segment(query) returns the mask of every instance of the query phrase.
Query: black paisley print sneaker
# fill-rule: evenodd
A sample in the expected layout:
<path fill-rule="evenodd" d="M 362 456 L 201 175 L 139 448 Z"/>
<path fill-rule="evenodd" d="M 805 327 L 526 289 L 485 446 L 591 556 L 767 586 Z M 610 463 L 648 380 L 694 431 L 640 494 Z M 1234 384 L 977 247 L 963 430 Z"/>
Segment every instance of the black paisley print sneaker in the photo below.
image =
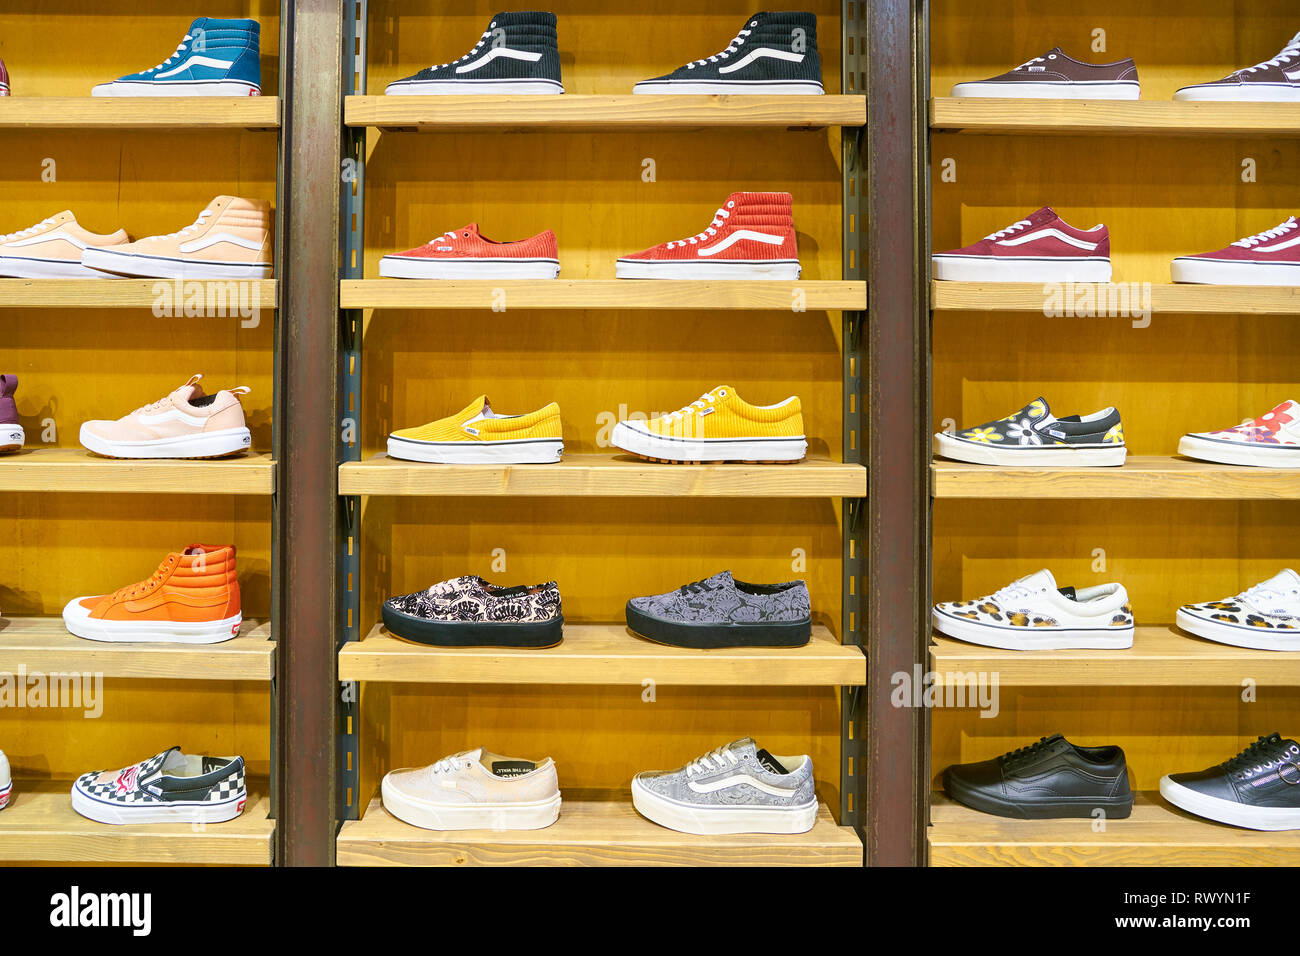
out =
<path fill-rule="evenodd" d="M 939 433 L 934 436 L 934 453 L 945 458 L 972 463 L 1005 466 L 1039 466 L 1058 467 L 1123 465 L 1127 456 L 1120 414 L 1112 407 L 1087 415 L 1054 416 L 1046 400 L 1040 397 L 1011 416 L 971 428 L 960 429 L 954 434 Z"/>
<path fill-rule="evenodd" d="M 561 642 L 563 621 L 559 588 L 554 582 L 529 586 L 498 587 L 477 576 L 464 576 L 434 585 L 426 590 L 388 599 L 382 606 L 383 621 L 390 634 L 422 644 L 442 646 L 551 647 Z"/>
<path fill-rule="evenodd" d="M 811 635 L 810 596 L 803 580 L 769 585 L 751 584 L 735 580 L 728 570 L 709 578 L 661 595 L 633 598 L 626 604 L 627 625 L 635 632 L 660 643 L 690 648 L 757 647 L 795 647 L 807 644 Z"/>
<path fill-rule="evenodd" d="M 1185 605 L 1178 610 L 1176 620 L 1178 626 L 1189 633 L 1221 643 L 1248 648 L 1284 651 L 1300 651 L 1300 574 L 1290 569 L 1285 569 L 1274 577 L 1250 588 L 1236 596 L 1206 603 Z"/>

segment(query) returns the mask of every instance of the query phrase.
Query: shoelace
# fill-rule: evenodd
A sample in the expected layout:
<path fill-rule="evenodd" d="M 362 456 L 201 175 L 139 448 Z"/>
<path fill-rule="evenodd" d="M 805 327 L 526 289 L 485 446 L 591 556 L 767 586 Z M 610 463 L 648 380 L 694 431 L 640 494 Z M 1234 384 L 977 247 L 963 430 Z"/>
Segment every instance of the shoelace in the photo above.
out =
<path fill-rule="evenodd" d="M 164 579 L 172 563 L 170 556 L 154 572 L 151 577 L 120 589 L 112 594 L 112 600 L 130 599 L 142 594 L 147 593 L 159 585 Z"/>
<path fill-rule="evenodd" d="M 734 53 L 745 43 L 745 39 L 753 32 L 747 28 L 739 31 L 736 37 L 732 39 L 725 49 L 709 57 L 697 60 L 687 65 L 687 69 L 693 69 L 701 65 L 727 58 Z M 754 25 L 757 21 L 751 21 L 750 26 Z"/>
<path fill-rule="evenodd" d="M 1031 225 L 1030 220 L 1022 220 L 984 237 L 989 240 L 995 240 L 1018 231 Z"/>
<path fill-rule="evenodd" d="M 1017 581 L 1000 589 L 992 595 L 993 599 L 1001 604 L 1006 605 L 1017 601 L 1026 600 L 1035 593 L 1033 589 Z"/>
<path fill-rule="evenodd" d="M 145 405 L 132 412 L 133 415 L 148 414 L 162 410 L 170 402 L 170 395 L 153 402 Z"/>
<path fill-rule="evenodd" d="M 199 215 L 196 221 L 190 225 L 170 234 L 148 237 L 151 240 L 157 240 L 168 239 L 184 235 L 190 235 L 197 231 L 200 227 L 207 225 L 207 220 L 215 213 L 209 208 L 203 210 Z"/>
<path fill-rule="evenodd" d="M 457 230 L 452 230 L 438 236 L 430 240 L 428 244 L 432 245 L 434 243 L 446 240 L 455 240 L 459 234 Z"/>
<path fill-rule="evenodd" d="M 1244 238 L 1232 243 L 1232 245 L 1247 248 L 1282 236 L 1297 228 L 1298 223 L 1294 215 L 1275 228 L 1262 232 L 1253 236 Z"/>
<path fill-rule="evenodd" d="M 1015 68 L 1013 72 L 1027 69 L 1037 63 L 1041 62 L 1045 62 L 1046 57 L 1038 56 Z"/>
<path fill-rule="evenodd" d="M 1022 760 L 1031 756 L 1035 755 L 1045 748 L 1050 743 L 1054 743 L 1056 738 L 1042 737 L 1038 742 L 1016 749 L 1004 755 L 1003 762 L 1013 762 Z"/>
<path fill-rule="evenodd" d="M 715 213 L 715 217 L 709 226 L 702 232 L 690 238 L 670 241 L 666 244 L 666 248 L 672 248 L 689 244 L 696 244 L 700 241 L 716 235 L 718 227 L 724 225 L 724 221 L 732 214 L 725 209 L 719 208 Z"/>
<path fill-rule="evenodd" d="M 670 413 L 667 417 L 674 420 L 680 420 L 686 417 L 715 404 L 718 396 L 712 392 L 706 392 L 700 398 L 676 411 Z"/>
<path fill-rule="evenodd" d="M 0 242 L 3 242 L 32 235 L 43 229 L 55 223 L 55 218 L 51 217 L 43 220 L 34 226 L 5 235 L 0 235 Z"/>
<path fill-rule="evenodd" d="M 1248 589 L 1237 596 L 1238 601 L 1248 602 L 1253 606 L 1271 613 L 1286 616 L 1289 612 L 1280 605 L 1288 592 L 1262 584 L 1258 584 Z M 1290 593 L 1294 595 L 1298 593 L 1294 588 Z"/>
<path fill-rule="evenodd" d="M 1275 733 L 1261 737 L 1238 754 L 1222 763 L 1220 767 L 1227 771 L 1241 771 L 1249 769 L 1261 770 L 1273 766 L 1275 762 L 1280 762 L 1280 755 L 1278 751 L 1282 744 L 1280 736 Z"/>
<path fill-rule="evenodd" d="M 430 69 L 441 69 L 469 58 L 477 53 L 478 51 L 491 36 L 492 32 L 496 27 L 495 21 L 489 24 L 489 29 L 483 33 L 480 39 L 469 52 L 457 59 L 430 67 Z"/>
<path fill-rule="evenodd" d="M 678 591 L 684 595 L 688 595 L 702 593 L 714 589 L 704 581 L 698 581 L 681 586 Z"/>
<path fill-rule="evenodd" d="M 1247 74 L 1273 67 L 1279 67 L 1300 56 L 1300 34 L 1297 34 L 1283 50 L 1274 57 L 1251 67 L 1241 70 L 1238 74 Z"/>
<path fill-rule="evenodd" d="M 435 762 L 432 766 L 432 773 L 437 774 L 451 772 L 462 768 L 466 766 L 466 758 L 470 752 L 466 751 L 455 754 L 441 759 Z"/>
<path fill-rule="evenodd" d="M 738 765 L 739 759 L 729 745 L 724 745 L 690 762 L 685 768 L 685 774 L 689 777 L 715 771 L 729 765 L 733 766 Z"/>
<path fill-rule="evenodd" d="M 187 33 L 172 55 L 158 65 L 144 72 L 154 72 L 168 65 L 180 54 L 184 51 L 187 43 L 192 39 L 191 35 Z"/>

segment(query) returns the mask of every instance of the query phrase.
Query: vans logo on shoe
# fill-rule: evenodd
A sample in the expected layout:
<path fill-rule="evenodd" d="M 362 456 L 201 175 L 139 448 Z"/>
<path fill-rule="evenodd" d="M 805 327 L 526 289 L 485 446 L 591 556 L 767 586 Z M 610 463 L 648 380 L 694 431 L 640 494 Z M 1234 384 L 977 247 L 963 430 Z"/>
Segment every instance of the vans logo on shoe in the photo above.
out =
<path fill-rule="evenodd" d="M 742 69 L 762 58 L 772 58 L 800 64 L 805 58 L 804 54 L 769 48 L 757 48 L 737 62 L 720 68 L 718 74 L 728 74 Z"/>
<path fill-rule="evenodd" d="M 533 52 L 517 50 L 506 47 L 499 47 L 490 50 L 482 57 L 468 64 L 456 68 L 456 73 L 461 74 L 476 71 L 499 57 L 503 57 L 530 62 L 538 62 L 543 55 L 539 52 Z"/>
<path fill-rule="evenodd" d="M 697 255 L 703 257 L 715 255 L 724 251 L 739 241 L 747 239 L 771 245 L 782 245 L 783 237 L 744 229 L 734 232 L 715 245 L 710 247 L 697 249 Z"/>
<path fill-rule="evenodd" d="M 1073 247 L 1089 251 L 1095 251 L 1098 247 L 1099 243 L 1090 243 L 1068 235 L 1055 228 L 1049 228 L 1022 235 L 1012 239 L 997 240 L 997 244 L 1008 247 L 1017 247 L 1044 237 L 1055 238 Z"/>

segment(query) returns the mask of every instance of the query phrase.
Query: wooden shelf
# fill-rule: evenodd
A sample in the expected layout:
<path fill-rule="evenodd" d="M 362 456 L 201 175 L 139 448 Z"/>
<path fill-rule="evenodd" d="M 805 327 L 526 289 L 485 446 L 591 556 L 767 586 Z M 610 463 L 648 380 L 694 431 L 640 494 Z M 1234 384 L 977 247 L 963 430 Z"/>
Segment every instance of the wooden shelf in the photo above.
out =
<path fill-rule="evenodd" d="M 929 649 L 935 687 L 971 686 L 964 675 L 978 674 L 977 685 L 986 685 L 993 675 L 1000 686 L 1033 687 L 1157 687 L 1240 686 L 1246 677 L 1263 686 L 1295 686 L 1300 683 L 1300 654 L 1248 649 L 1215 643 L 1167 626 L 1137 627 L 1132 649 L 1018 651 L 984 647 L 955 640 L 935 633 Z"/>
<path fill-rule="evenodd" d="M 91 672 L 107 678 L 141 678 L 148 679 L 270 681 L 274 677 L 276 644 L 272 641 L 270 623 L 245 621 L 239 637 L 217 644 L 106 643 L 80 638 L 66 631 L 61 617 L 0 619 L 0 671 L 11 672 L 22 666 L 29 672 Z"/>
<path fill-rule="evenodd" d="M 1151 284 L 1149 302 L 1139 284 L 1139 298 L 1133 300 L 1133 286 L 1124 284 L 1074 283 L 1068 299 L 1059 305 L 1072 306 L 1071 311 L 1089 301 L 1095 304 L 1098 316 L 1116 315 L 1116 321 L 1132 319 L 1135 312 L 1170 314 L 1242 315 L 1300 315 L 1300 287 L 1217 286 L 1184 284 Z M 931 306 L 936 311 L 993 312 L 1029 312 L 1044 314 L 1049 304 L 1049 289 L 1042 283 L 978 283 L 933 280 Z"/>
<path fill-rule="evenodd" d="M 1274 469 L 1214 464 L 1175 457 L 1151 456 L 1130 456 L 1122 467 L 1078 467 L 1070 468 L 1002 467 L 936 460 L 932 464 L 932 494 L 938 498 L 965 498 L 1018 499 L 1022 498 L 1077 499 L 1300 500 L 1300 469 Z"/>
<path fill-rule="evenodd" d="M 866 493 L 866 469 L 861 465 L 811 458 L 798 464 L 776 465 L 717 464 L 676 465 L 645 461 L 624 455 L 574 454 L 555 464 L 509 465 L 446 465 L 400 461 L 381 454 L 363 461 L 341 464 L 339 471 L 339 493 L 343 495 L 442 496 L 657 497 L 773 497 L 792 498 L 863 497 Z"/>
<path fill-rule="evenodd" d="M 10 803 L 0 814 L 0 861 L 15 862 L 271 865 L 274 828 L 265 781 L 248 780 L 248 801 L 243 813 L 233 820 L 196 827 L 188 823 L 116 825 L 104 824 L 82 817 L 70 807 L 71 781 L 30 781 L 15 779 Z"/>
<path fill-rule="evenodd" d="M 344 822 L 337 840 L 337 863 L 349 866 L 821 866 L 863 866 L 863 847 L 853 828 L 837 826 L 824 803 L 812 831 L 797 835 L 735 834 L 702 836 L 675 832 L 640 817 L 627 796 L 586 794 L 575 800 L 565 794 L 558 822 L 547 828 L 528 831 L 434 831 L 414 827 L 388 814 L 376 793 L 361 820 Z"/>
<path fill-rule="evenodd" d="M 1031 133 L 1062 134 L 1096 133 L 1149 136 L 1300 136 L 1300 104 L 1183 102 L 1169 100 L 1105 101 L 937 97 L 930 102 L 931 129 L 942 131 L 1002 134 Z"/>
<path fill-rule="evenodd" d="M 240 309 L 276 310 L 278 301 L 276 280 L 180 280 L 158 279 L 28 279 L 0 278 L 0 308 L 34 308 L 153 309 L 165 295 L 164 306 L 178 316 L 198 306 L 197 297 L 203 295 L 203 312 L 215 318 L 187 319 L 193 321 L 245 320 Z"/>
<path fill-rule="evenodd" d="M 0 99 L 0 129 L 65 129 L 78 130 L 229 129 L 272 130 L 280 126 L 279 98 L 275 96 L 240 97 L 42 97 L 13 96 Z"/>
<path fill-rule="evenodd" d="M 819 95 L 797 96 L 771 95 L 591 95 L 565 94 L 553 96 L 520 95 L 348 96 L 345 102 L 345 124 L 356 127 L 377 127 L 388 130 L 449 131 L 479 130 L 610 131 L 658 129 L 765 128 L 813 129 L 831 126 L 860 126 L 866 123 L 866 97 L 862 95 Z"/>
<path fill-rule="evenodd" d="M 82 449 L 29 447 L 24 451 L 0 457 L 0 492 L 48 492 L 255 495 L 272 495 L 275 490 L 275 463 L 269 454 L 249 454 L 239 458 L 206 460 L 122 460 L 102 458 Z"/>
<path fill-rule="evenodd" d="M 1105 832 L 1094 832 L 1092 819 L 1018 820 L 989 815 L 957 804 L 939 792 L 932 795 L 931 822 L 928 832 L 931 866 L 1259 866 L 1300 865 L 1300 831 L 1265 832 L 1234 827 L 1199 818 L 1170 806 L 1156 793 L 1138 795 L 1130 818 L 1107 821 Z"/>
<path fill-rule="evenodd" d="M 363 641 L 344 643 L 339 655 L 339 680 L 464 684 L 639 685 L 648 678 L 666 686 L 845 686 L 866 684 L 866 660 L 859 647 L 840 645 L 825 626 L 814 626 L 812 642 L 801 648 L 741 648 L 706 650 L 685 649 L 658 644 L 639 637 L 622 624 L 568 624 L 561 645 L 551 648 L 448 648 L 418 645 L 394 637 L 379 623 Z"/>
<path fill-rule="evenodd" d="M 867 283 L 856 281 L 768 281 L 626 280 L 426 280 L 372 279 L 341 281 L 341 307 L 353 309 L 482 309 L 500 312 L 515 309 L 630 310 L 774 310 L 778 311 L 863 310 L 867 309 Z"/>

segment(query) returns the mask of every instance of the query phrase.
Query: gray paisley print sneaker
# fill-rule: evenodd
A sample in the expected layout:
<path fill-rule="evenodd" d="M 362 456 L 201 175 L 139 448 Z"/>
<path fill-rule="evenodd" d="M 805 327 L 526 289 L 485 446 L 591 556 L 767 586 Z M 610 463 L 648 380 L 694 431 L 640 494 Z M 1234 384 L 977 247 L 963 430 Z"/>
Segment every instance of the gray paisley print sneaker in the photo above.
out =
<path fill-rule="evenodd" d="M 561 642 L 563 621 L 560 592 L 555 582 L 526 586 L 498 587 L 477 576 L 467 575 L 436 584 L 426 590 L 388 599 L 381 608 L 384 625 L 393 635 L 418 643 L 440 646 L 550 647 Z"/>
<path fill-rule="evenodd" d="M 810 595 L 803 580 L 770 585 L 752 584 L 735 580 L 729 570 L 709 578 L 661 595 L 633 598 L 626 605 L 627 624 L 633 631 L 652 640 L 675 646 L 698 648 L 744 647 L 748 646 L 793 647 L 807 644 L 811 634 Z"/>

